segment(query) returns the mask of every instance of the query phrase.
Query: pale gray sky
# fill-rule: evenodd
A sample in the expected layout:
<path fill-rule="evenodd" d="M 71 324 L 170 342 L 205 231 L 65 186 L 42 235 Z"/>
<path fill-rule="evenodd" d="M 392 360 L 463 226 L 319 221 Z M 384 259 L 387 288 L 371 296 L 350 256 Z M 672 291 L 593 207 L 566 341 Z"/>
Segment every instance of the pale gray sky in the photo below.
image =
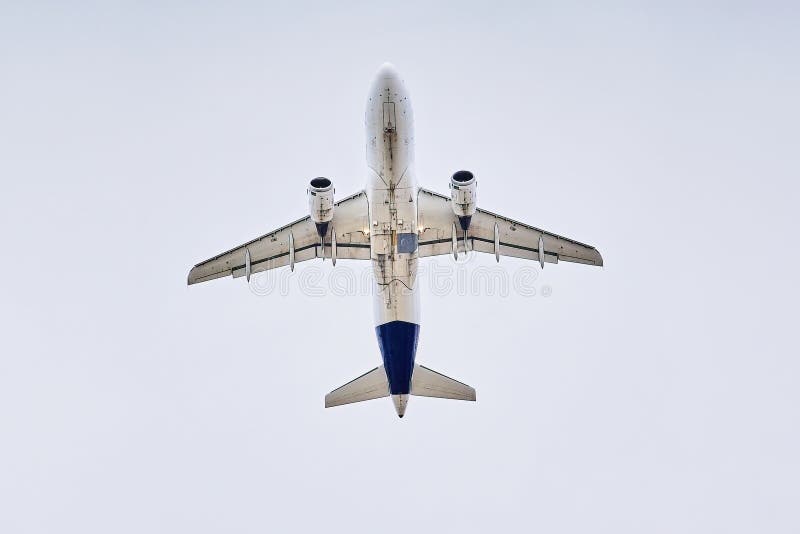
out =
<path fill-rule="evenodd" d="M 568 7 L 560 3 L 534 5 L 406 2 L 333 4 L 220 2 L 25 2 L 0 6 L 0 217 L 3 259 L 0 372 L 0 529 L 2 533 L 301 532 L 594 532 L 623 533 L 796 532 L 800 529 L 800 400 L 797 337 L 797 261 L 800 95 L 798 9 L 789 3 Z M 239 279 L 186 288 L 185 277 L 191 264 L 306 214 L 306 181 L 317 174 L 333 178 L 339 197 L 364 187 L 363 112 L 368 82 L 383 61 L 392 61 L 407 80 L 416 111 L 418 176 L 426 187 L 446 192 L 449 174 L 462 167 L 476 172 L 481 206 L 598 246 L 607 266 L 548 265 L 535 282 L 538 296 L 470 294 L 439 297 L 425 289 L 418 361 L 475 386 L 477 404 L 413 398 L 402 421 L 386 399 L 325 411 L 323 394 L 380 363 L 369 297 L 301 294 L 257 296 Z M 509 274 L 530 264 L 504 259 Z"/>

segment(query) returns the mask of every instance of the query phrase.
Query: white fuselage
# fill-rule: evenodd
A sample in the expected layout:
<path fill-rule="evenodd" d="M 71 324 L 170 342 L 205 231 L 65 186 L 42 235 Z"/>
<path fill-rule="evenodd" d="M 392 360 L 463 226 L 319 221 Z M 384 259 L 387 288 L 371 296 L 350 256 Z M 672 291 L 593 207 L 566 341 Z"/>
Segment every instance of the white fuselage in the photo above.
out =
<path fill-rule="evenodd" d="M 414 167 L 414 136 L 412 107 L 406 87 L 392 66 L 384 65 L 376 75 L 370 87 L 365 115 L 366 131 L 366 153 L 368 172 L 366 189 L 369 203 L 371 254 L 375 280 L 377 285 L 374 297 L 374 314 L 376 327 L 396 320 L 419 325 L 419 295 L 416 289 L 417 259 L 417 185 Z"/>

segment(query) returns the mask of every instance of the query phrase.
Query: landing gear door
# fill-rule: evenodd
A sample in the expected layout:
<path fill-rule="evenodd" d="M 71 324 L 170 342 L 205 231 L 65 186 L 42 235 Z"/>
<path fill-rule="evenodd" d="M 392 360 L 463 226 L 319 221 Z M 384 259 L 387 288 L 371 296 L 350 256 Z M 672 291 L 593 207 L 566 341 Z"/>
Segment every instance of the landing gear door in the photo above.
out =
<path fill-rule="evenodd" d="M 390 254 L 392 252 L 391 235 L 389 234 L 378 234 L 373 236 L 372 243 L 373 253 L 373 257 Z"/>
<path fill-rule="evenodd" d="M 391 132 L 395 131 L 396 127 L 396 121 L 395 102 L 383 102 L 383 126 L 385 132 Z"/>

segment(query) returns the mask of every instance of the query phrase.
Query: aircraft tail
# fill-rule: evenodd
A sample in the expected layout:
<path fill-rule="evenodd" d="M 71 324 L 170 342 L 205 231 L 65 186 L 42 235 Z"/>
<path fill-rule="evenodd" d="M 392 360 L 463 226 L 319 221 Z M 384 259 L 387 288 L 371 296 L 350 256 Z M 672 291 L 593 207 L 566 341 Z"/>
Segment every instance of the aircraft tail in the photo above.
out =
<path fill-rule="evenodd" d="M 421 365 L 415 363 L 410 386 L 410 395 L 472 401 L 476 401 L 476 393 L 474 388 Z M 327 394 L 325 398 L 325 408 L 390 396 L 390 390 L 388 378 L 383 366 L 379 366 Z M 403 417 L 408 400 L 409 394 L 396 394 L 391 396 L 399 417 Z"/>

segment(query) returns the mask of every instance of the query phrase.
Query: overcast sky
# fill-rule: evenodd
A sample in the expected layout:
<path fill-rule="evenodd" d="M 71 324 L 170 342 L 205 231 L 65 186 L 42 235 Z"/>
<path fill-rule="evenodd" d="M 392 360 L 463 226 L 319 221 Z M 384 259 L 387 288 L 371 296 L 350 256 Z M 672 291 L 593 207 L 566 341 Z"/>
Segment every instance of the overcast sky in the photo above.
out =
<path fill-rule="evenodd" d="M 286 4 L 235 2 L 7 2 L 0 7 L 0 210 L 3 276 L 0 303 L 0 533 L 34 533 L 493 532 L 625 533 L 796 532 L 800 529 L 800 412 L 797 292 L 800 117 L 800 15 L 790 4 L 567 8 L 561 4 L 454 3 L 433 8 L 426 2 Z M 305 262 L 289 279 L 289 294 L 259 295 L 239 279 L 186 287 L 186 275 L 192 264 L 307 214 L 306 182 L 318 174 L 332 178 L 339 198 L 365 187 L 363 108 L 370 79 L 383 61 L 394 62 L 411 92 L 416 117 L 417 171 L 422 186 L 445 192 L 451 172 L 468 168 L 478 176 L 480 206 L 598 247 L 607 265 L 602 269 L 570 264 L 549 265 L 532 281 L 535 296 L 477 290 L 438 296 L 422 278 L 423 319 L 417 361 L 476 387 L 477 404 L 412 397 L 405 419 L 398 419 L 388 398 L 325 411 L 323 394 L 379 364 L 369 295 L 315 297 L 296 283 L 312 267 L 329 278 L 331 263 Z M 510 277 L 533 264 L 506 258 L 499 264 Z M 495 265 L 490 255 L 463 269 Z M 341 262 L 335 268 L 361 270 L 363 263 Z M 452 259 L 423 259 L 448 268 Z"/>

